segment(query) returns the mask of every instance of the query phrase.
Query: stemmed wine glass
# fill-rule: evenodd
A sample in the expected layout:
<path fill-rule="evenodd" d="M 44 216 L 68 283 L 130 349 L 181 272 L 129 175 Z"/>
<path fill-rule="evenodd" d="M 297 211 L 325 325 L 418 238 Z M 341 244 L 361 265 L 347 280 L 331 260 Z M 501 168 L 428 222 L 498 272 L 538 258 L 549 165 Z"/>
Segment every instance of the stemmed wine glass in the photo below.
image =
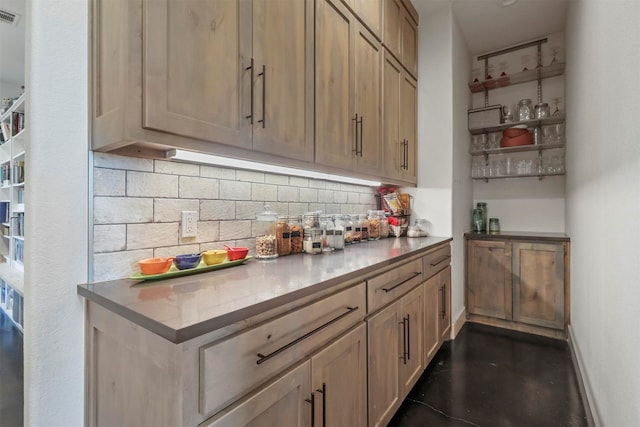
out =
<path fill-rule="evenodd" d="M 561 110 L 559 109 L 559 105 L 562 99 L 561 97 L 556 97 L 558 98 L 553 98 L 552 100 L 555 104 L 555 109 L 552 115 L 553 116 L 558 116 L 562 114 Z"/>
<path fill-rule="evenodd" d="M 551 66 L 557 64 L 558 62 L 556 58 L 556 56 L 559 52 L 559 48 L 557 47 L 553 47 L 552 50 L 552 56 L 553 54 L 552 60 L 549 65 Z"/>

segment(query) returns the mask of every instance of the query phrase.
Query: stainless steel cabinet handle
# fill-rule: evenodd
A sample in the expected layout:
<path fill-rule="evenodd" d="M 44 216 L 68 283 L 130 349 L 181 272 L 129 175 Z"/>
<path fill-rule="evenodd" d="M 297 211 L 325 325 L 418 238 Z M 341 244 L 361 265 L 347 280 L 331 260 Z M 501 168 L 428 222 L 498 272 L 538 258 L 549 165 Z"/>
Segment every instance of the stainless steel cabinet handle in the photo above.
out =
<path fill-rule="evenodd" d="M 251 65 L 245 69 L 247 70 L 251 69 L 250 86 L 250 115 L 249 115 L 244 118 L 250 119 L 250 124 L 253 124 L 254 112 L 254 58 L 251 58 L 251 62 L 250 60 Z"/>
<path fill-rule="evenodd" d="M 263 64 L 262 68 L 262 72 L 258 74 L 258 76 L 263 78 L 263 83 L 262 104 L 262 119 L 257 121 L 259 122 L 257 123 L 262 123 L 262 128 L 266 128 L 266 66 Z"/>
<path fill-rule="evenodd" d="M 405 279 L 404 279 L 392 286 L 388 288 L 382 288 L 383 291 L 387 293 L 393 290 L 407 282 L 418 276 L 422 274 L 421 272 L 415 272 L 410 275 L 410 276 Z"/>
<path fill-rule="evenodd" d="M 338 321 L 350 314 L 359 309 L 357 305 L 356 307 L 347 307 L 347 311 L 343 313 L 331 320 L 309 332 L 272 352 L 266 355 L 261 353 L 257 353 L 258 359 L 256 363 L 261 364 L 306 339 L 316 333 Z"/>

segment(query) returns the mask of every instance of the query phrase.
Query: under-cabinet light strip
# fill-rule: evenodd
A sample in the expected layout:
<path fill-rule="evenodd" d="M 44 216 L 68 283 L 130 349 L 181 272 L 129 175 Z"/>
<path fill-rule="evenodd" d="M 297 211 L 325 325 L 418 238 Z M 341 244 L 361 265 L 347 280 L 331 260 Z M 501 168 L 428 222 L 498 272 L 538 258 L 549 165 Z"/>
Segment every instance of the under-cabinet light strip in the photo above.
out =
<path fill-rule="evenodd" d="M 173 160 L 214 165 L 248 170 L 265 172 L 284 175 L 289 175 L 346 183 L 375 187 L 381 186 L 381 182 L 318 172 L 308 170 L 292 168 L 250 161 L 184 150 L 174 149 L 166 152 L 166 157 Z"/>

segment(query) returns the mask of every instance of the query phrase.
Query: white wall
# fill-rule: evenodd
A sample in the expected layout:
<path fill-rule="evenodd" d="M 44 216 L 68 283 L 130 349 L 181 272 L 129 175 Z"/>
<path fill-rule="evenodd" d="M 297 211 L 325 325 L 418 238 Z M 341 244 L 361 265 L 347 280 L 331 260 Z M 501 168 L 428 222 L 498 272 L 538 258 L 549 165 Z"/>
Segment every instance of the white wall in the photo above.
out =
<path fill-rule="evenodd" d="M 4 98 L 14 98 L 18 96 L 22 93 L 20 85 L 2 80 L 0 80 L 0 101 Z"/>
<path fill-rule="evenodd" d="M 29 242 L 26 246 L 24 360 L 25 426 L 82 426 L 84 421 L 84 323 L 83 302 L 76 292 L 76 284 L 87 282 L 88 198 L 88 104 L 87 100 L 88 2 L 81 0 L 31 0 L 27 5 L 27 109 L 29 143 L 26 154 L 26 235 Z"/>
<path fill-rule="evenodd" d="M 591 396 L 592 411 L 603 426 L 635 426 L 640 418 L 640 330 L 637 326 L 640 312 L 640 174 L 640 129 L 637 125 L 640 114 L 640 93 L 638 86 L 640 63 L 640 1 L 575 1 L 570 3 L 566 33 L 567 39 L 567 96 L 569 101 L 567 128 L 567 159 L 566 222 L 572 245 L 571 262 L 572 334 Z"/>

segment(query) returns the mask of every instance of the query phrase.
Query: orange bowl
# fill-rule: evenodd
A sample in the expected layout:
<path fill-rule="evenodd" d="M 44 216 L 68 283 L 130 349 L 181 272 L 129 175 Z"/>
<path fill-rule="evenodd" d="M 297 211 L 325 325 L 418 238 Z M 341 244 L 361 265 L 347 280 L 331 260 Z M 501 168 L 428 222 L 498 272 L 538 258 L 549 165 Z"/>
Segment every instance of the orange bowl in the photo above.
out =
<path fill-rule="evenodd" d="M 168 257 L 166 258 L 155 258 L 145 259 L 138 262 L 141 271 L 144 274 L 150 275 L 151 274 L 159 274 L 166 273 L 170 268 L 172 264 L 174 257 Z"/>
<path fill-rule="evenodd" d="M 247 256 L 249 249 L 246 247 L 232 247 L 234 248 L 227 249 L 227 258 L 231 261 L 239 260 L 243 259 Z"/>
<path fill-rule="evenodd" d="M 511 147 L 518 146 L 529 145 L 533 143 L 532 135 L 528 132 L 522 135 L 510 138 L 511 137 L 502 137 L 500 145 L 502 147 Z"/>
<path fill-rule="evenodd" d="M 525 128 L 508 128 L 503 130 L 503 136 L 506 137 L 511 138 L 520 136 L 529 133 L 529 131 Z"/>

